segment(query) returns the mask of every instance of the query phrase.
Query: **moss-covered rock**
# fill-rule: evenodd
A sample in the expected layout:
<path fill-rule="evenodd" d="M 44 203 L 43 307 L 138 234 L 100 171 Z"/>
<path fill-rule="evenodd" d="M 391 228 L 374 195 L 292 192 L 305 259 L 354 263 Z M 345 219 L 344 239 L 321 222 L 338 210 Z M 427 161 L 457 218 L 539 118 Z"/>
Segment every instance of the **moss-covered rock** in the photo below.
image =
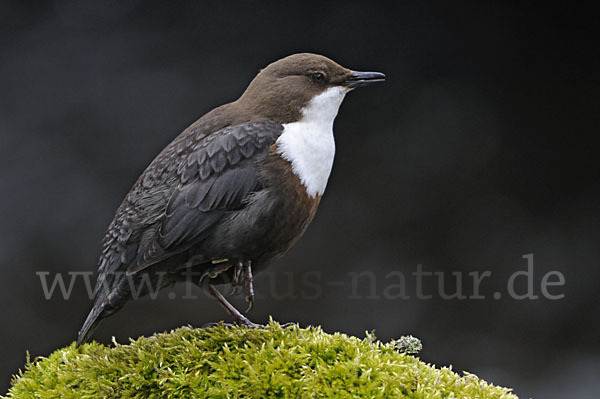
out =
<path fill-rule="evenodd" d="M 56 351 L 46 358 L 38 358 L 26 364 L 25 371 L 14 377 L 8 398 L 205 398 L 474 398 L 492 398 L 515 399 L 508 389 L 491 385 L 471 374 L 460 376 L 446 368 L 437 369 L 410 355 L 398 351 L 398 340 L 385 345 L 369 336 L 363 340 L 337 333 L 330 335 L 317 328 L 284 328 L 273 322 L 265 329 L 218 326 L 206 329 L 194 329 L 186 327 L 134 341 L 127 345 L 104 346 L 96 343 L 88 344 L 76 349 L 74 345 Z"/>

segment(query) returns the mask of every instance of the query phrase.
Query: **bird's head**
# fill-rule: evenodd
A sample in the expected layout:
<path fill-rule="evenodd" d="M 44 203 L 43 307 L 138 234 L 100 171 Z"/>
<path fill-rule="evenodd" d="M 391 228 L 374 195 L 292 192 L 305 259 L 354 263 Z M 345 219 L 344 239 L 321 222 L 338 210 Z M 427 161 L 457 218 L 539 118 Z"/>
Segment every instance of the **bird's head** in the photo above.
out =
<path fill-rule="evenodd" d="M 260 71 L 250 84 L 238 101 L 239 105 L 261 118 L 271 119 L 283 123 L 287 123 L 301 119 L 308 107 L 318 110 L 315 116 L 333 120 L 346 93 L 354 88 L 385 80 L 385 74 L 377 72 L 361 72 L 350 70 L 323 56 L 309 53 L 301 53 L 289 56 L 272 63 Z"/>

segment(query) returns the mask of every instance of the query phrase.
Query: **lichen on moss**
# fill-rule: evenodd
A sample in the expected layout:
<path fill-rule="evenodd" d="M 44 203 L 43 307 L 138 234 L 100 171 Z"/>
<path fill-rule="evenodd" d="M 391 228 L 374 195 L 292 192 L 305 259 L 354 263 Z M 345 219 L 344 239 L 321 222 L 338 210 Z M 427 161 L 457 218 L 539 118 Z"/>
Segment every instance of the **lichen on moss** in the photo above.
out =
<path fill-rule="evenodd" d="M 183 327 L 173 331 L 140 338 L 126 345 L 116 344 L 110 347 L 96 343 L 86 344 L 76 350 L 74 343 L 47 356 L 28 361 L 24 370 L 14 377 L 7 398 L 188 398 L 464 398 L 515 399 L 508 389 L 491 385 L 471 374 L 458 375 L 449 368 L 437 368 L 399 350 L 397 340 L 384 344 L 369 335 L 363 340 L 338 333 L 328 334 L 317 327 L 303 328 L 296 327 L 284 328 L 272 321 L 265 329 L 253 329 L 220 325 L 205 329 Z"/>

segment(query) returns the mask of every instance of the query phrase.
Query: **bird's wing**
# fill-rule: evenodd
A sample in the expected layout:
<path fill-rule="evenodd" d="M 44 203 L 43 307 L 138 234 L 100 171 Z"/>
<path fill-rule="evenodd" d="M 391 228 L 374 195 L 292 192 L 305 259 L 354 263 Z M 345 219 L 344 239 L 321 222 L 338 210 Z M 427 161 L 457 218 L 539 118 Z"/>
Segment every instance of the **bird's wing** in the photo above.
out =
<path fill-rule="evenodd" d="M 245 198 L 259 187 L 256 157 L 267 152 L 283 130 L 283 125 L 272 121 L 257 121 L 226 127 L 209 135 L 201 136 L 196 140 L 193 135 L 176 139 L 149 167 L 138 181 L 122 205 L 113 223 L 125 218 L 119 218 L 119 214 L 125 215 L 132 213 L 137 223 L 127 223 L 138 227 L 123 228 L 123 223 L 118 223 L 112 235 L 118 240 L 126 236 L 127 240 L 120 247 L 120 268 L 126 269 L 128 274 L 134 273 L 192 247 L 228 212 L 245 207 Z"/>

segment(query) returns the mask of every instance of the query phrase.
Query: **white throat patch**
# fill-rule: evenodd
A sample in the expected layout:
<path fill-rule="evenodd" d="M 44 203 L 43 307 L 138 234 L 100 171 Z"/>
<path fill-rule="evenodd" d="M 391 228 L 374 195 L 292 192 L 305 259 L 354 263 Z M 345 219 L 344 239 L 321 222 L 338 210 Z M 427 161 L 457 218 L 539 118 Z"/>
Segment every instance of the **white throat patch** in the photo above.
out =
<path fill-rule="evenodd" d="M 333 133 L 333 123 L 343 100 L 349 89 L 341 87 L 333 87 L 314 97 L 301 111 L 302 117 L 299 121 L 285 124 L 283 132 L 277 141 L 278 153 L 292 165 L 292 170 L 299 178 L 306 189 L 308 195 L 313 197 L 323 195 L 332 168 L 335 151 L 335 143 Z"/>

